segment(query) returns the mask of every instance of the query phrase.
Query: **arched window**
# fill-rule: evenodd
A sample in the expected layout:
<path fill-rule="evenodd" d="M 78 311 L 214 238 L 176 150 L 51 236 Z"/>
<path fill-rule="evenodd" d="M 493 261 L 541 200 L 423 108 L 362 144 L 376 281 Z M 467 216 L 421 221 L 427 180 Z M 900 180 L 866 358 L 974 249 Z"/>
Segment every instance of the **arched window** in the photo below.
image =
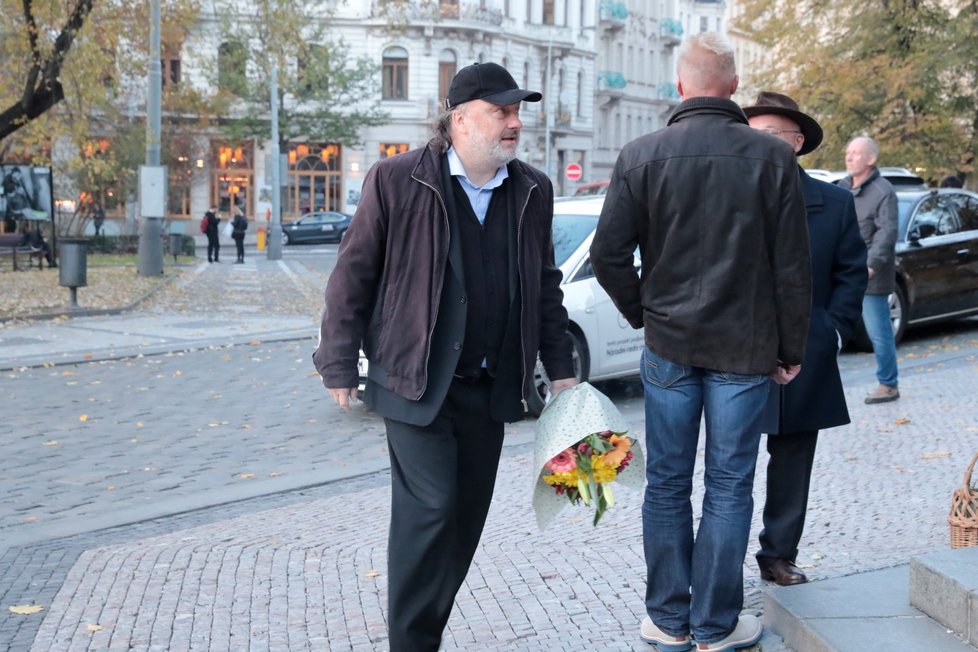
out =
<path fill-rule="evenodd" d="M 439 58 L 439 103 L 443 106 L 452 80 L 457 71 L 457 57 L 454 51 L 447 49 L 441 51 Z"/>
<path fill-rule="evenodd" d="M 389 47 L 383 52 L 382 67 L 382 100 L 408 100 L 408 51 L 402 47 Z"/>
<path fill-rule="evenodd" d="M 247 62 L 247 51 L 243 43 L 235 41 L 222 43 L 218 49 L 218 84 L 220 88 L 236 95 L 244 94 L 247 82 L 246 72 Z"/>

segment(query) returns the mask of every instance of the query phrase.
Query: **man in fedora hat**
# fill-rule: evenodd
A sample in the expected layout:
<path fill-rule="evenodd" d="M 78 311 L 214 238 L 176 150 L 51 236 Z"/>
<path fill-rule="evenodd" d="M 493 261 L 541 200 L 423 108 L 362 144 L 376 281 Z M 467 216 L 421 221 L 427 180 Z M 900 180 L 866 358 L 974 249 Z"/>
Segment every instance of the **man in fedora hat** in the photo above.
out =
<path fill-rule="evenodd" d="M 863 294 L 867 285 L 866 248 L 860 235 L 853 199 L 850 193 L 834 185 L 811 178 L 799 165 L 806 205 L 812 268 L 812 314 L 801 372 L 789 385 L 772 384 L 763 431 L 768 433 L 767 448 L 770 456 L 767 468 L 767 486 L 759 551 L 756 556 L 762 578 L 784 586 L 806 582 L 806 576 L 795 564 L 805 519 L 813 460 L 818 430 L 850 423 L 837 362 L 838 352 L 854 331 L 860 317 Z M 759 94 L 754 105 L 743 109 L 752 127 L 788 142 L 799 157 L 814 150 L 822 141 L 822 130 L 815 120 L 799 110 L 796 102 L 786 95 L 766 91 Z"/>
<path fill-rule="evenodd" d="M 496 63 L 476 63 L 461 69 L 450 84 L 445 111 L 434 126 L 436 136 L 425 146 L 378 162 L 366 175 L 358 207 L 327 285 L 320 343 L 313 360 L 333 400 L 346 410 L 358 393 L 358 349 L 362 346 L 370 364 L 364 399 L 367 406 L 384 417 L 391 463 L 392 497 L 388 555 L 388 631 L 391 652 L 436 652 L 455 598 L 476 551 L 491 501 L 506 423 L 523 419 L 539 352 L 554 394 L 577 383 L 552 241 L 553 187 L 546 175 L 516 158 L 521 129 L 520 103 L 541 101 L 541 93 L 520 89 L 509 73 Z"/>

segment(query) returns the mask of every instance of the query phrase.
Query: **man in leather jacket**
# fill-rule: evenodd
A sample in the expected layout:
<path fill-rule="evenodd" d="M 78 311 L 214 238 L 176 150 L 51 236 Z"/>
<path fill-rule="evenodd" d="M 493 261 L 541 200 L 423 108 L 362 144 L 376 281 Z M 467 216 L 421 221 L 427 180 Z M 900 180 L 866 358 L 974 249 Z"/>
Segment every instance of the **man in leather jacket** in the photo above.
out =
<path fill-rule="evenodd" d="M 519 115 L 521 101 L 539 102 L 540 93 L 520 89 L 507 71 L 495 63 L 467 65 L 452 79 L 445 112 L 436 125 L 436 137 L 429 145 L 378 162 L 366 176 L 360 202 L 327 285 L 320 343 L 313 360 L 334 400 L 343 408 L 356 398 L 358 349 L 362 346 L 370 364 L 364 402 L 385 418 L 391 463 L 392 499 L 388 563 L 388 627 L 391 652 L 436 652 L 453 604 L 478 544 L 490 504 L 503 440 L 503 424 L 524 417 L 538 352 L 556 393 L 577 383 L 551 237 L 554 192 L 546 175 L 515 158 L 522 124 Z"/>
<path fill-rule="evenodd" d="M 633 327 L 644 328 L 646 346 L 641 367 L 646 399 L 647 486 L 643 511 L 643 534 L 647 572 L 646 613 L 639 632 L 644 641 L 675 652 L 697 645 L 699 650 L 730 650 L 754 644 L 763 630 L 756 616 L 740 613 L 743 603 L 743 565 L 751 527 L 753 479 L 770 376 L 785 384 L 798 373 L 804 353 L 811 303 L 811 275 L 804 203 L 794 153 L 784 141 L 750 129 L 743 111 L 730 99 L 738 84 L 732 48 L 717 34 L 704 32 L 688 39 L 678 59 L 678 88 L 682 100 L 664 129 L 626 144 L 617 161 L 591 249 L 591 260 L 598 280 Z M 695 538 L 690 498 L 701 420 L 705 416 L 705 492 L 701 520 Z M 638 245 L 643 266 L 639 275 L 633 266 L 633 251 Z"/>

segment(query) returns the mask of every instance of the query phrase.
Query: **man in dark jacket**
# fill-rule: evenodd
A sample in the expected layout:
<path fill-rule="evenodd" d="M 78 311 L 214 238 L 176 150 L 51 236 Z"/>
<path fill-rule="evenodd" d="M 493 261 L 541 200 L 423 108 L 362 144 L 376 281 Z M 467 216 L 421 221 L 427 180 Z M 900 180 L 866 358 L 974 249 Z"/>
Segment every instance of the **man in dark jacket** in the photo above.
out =
<path fill-rule="evenodd" d="M 216 212 L 216 207 L 212 207 L 204 214 L 207 220 L 205 232 L 207 239 L 207 254 L 209 263 L 215 262 L 219 262 L 219 253 L 220 245 L 218 232 L 220 220 Z"/>
<path fill-rule="evenodd" d="M 751 130 L 743 111 L 729 99 L 738 84 L 732 49 L 718 34 L 702 33 L 688 39 L 678 59 L 678 89 L 683 100 L 673 113 L 666 128 L 625 145 L 617 161 L 591 249 L 591 260 L 598 280 L 633 327 L 646 329 L 642 368 L 646 400 L 647 487 L 642 517 L 647 574 L 646 612 L 640 631 L 644 641 L 671 650 L 690 649 L 693 638 L 701 650 L 726 650 L 752 645 L 761 635 L 761 622 L 751 614 L 739 615 L 743 604 L 743 563 L 750 535 L 753 479 L 770 376 L 784 384 L 797 374 L 803 358 L 810 311 L 811 277 L 803 195 L 793 151 L 782 140 Z M 706 420 L 705 487 L 702 516 L 695 540 L 690 499 L 701 417 Z M 641 275 L 632 266 L 635 246 L 641 252 Z"/>
<path fill-rule="evenodd" d="M 340 247 L 337 263 L 327 284 L 320 344 L 313 359 L 332 397 L 344 409 L 356 398 L 358 349 L 362 346 L 370 362 L 364 402 L 385 418 L 391 462 L 392 499 L 388 562 L 388 623 L 391 651 L 425 652 L 437 650 L 456 595 L 476 550 L 491 500 L 505 423 L 523 418 L 538 353 L 556 393 L 577 383 L 551 237 L 553 190 L 547 176 L 515 158 L 522 124 L 518 115 L 522 101 L 539 102 L 541 94 L 521 89 L 506 70 L 494 63 L 468 65 L 454 76 L 447 99 L 448 110 L 436 123 L 436 138 L 427 146 L 380 161 L 367 173 L 356 214 Z"/>
<path fill-rule="evenodd" d="M 768 462 L 761 548 L 756 556 L 762 578 L 783 586 L 807 582 L 807 577 L 795 564 L 806 515 L 809 490 L 818 430 L 850 423 L 837 360 L 839 351 L 855 330 L 859 320 L 867 279 L 865 246 L 860 235 L 852 194 L 836 185 L 813 179 L 799 166 L 803 185 L 810 243 L 813 286 L 812 313 L 801 372 L 789 385 L 772 385 L 762 431 L 767 433 Z M 753 106 L 743 108 L 751 127 L 779 137 L 789 143 L 799 157 L 814 150 L 821 144 L 823 131 L 815 120 L 801 111 L 790 97 L 774 92 L 761 92 Z"/>
<path fill-rule="evenodd" d="M 848 176 L 839 181 L 839 186 L 851 190 L 854 197 L 860 232 L 868 250 L 867 268 L 869 277 L 866 293 L 863 300 L 862 318 L 876 357 L 878 386 L 866 396 L 865 403 L 872 404 L 894 401 L 899 398 L 896 350 L 889 310 L 889 295 L 895 290 L 895 246 L 898 228 L 898 203 L 895 191 L 890 183 L 882 177 L 876 166 L 880 148 L 872 138 L 861 136 L 851 140 L 847 146 L 845 160 Z"/>

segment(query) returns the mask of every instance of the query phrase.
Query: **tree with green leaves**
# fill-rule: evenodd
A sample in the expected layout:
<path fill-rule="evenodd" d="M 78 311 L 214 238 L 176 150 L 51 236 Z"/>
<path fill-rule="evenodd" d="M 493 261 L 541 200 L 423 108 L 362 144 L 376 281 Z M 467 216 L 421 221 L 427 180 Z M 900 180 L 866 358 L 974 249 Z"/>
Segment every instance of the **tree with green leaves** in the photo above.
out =
<path fill-rule="evenodd" d="M 978 142 L 978 90 L 978 48 L 973 37 L 978 12 L 974 2 L 955 7 L 955 3 L 925 0 L 744 0 L 744 10 L 735 25 L 768 49 L 768 65 L 748 71 L 753 91 L 768 90 L 783 92 L 795 98 L 804 111 L 815 117 L 826 132 L 823 147 L 806 157 L 806 166 L 836 169 L 842 167 L 845 146 L 852 137 L 865 134 L 875 139 L 881 147 L 880 164 L 921 169 L 921 174 L 934 181 L 949 173 L 972 171 Z"/>
<path fill-rule="evenodd" d="M 244 7 L 237 2 L 214 3 L 224 41 L 219 48 L 217 60 L 209 73 L 222 98 L 231 108 L 225 130 L 231 140 L 254 138 L 267 140 L 270 136 L 270 83 L 272 66 L 277 67 L 278 109 L 280 144 L 296 139 L 353 146 L 362 145 L 361 128 L 386 124 L 388 116 L 379 106 L 379 67 L 367 57 L 350 57 L 348 45 L 330 34 L 331 14 L 326 3 L 313 0 L 258 0 Z"/>

